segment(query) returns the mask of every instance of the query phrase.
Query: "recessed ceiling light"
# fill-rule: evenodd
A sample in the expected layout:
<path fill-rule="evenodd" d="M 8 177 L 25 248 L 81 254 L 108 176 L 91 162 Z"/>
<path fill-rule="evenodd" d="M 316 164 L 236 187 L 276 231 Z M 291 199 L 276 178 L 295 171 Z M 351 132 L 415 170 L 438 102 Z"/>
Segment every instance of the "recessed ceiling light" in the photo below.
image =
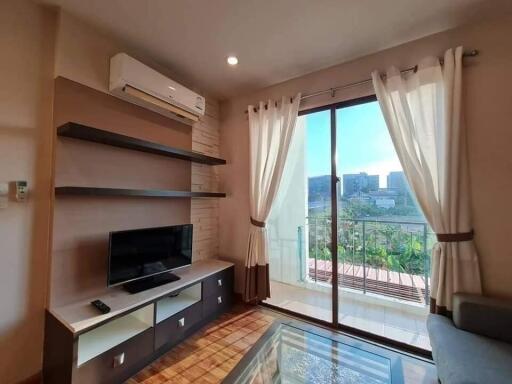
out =
<path fill-rule="evenodd" d="M 176 90 L 176 88 L 172 86 L 169 86 L 167 87 L 174 91 Z"/>
<path fill-rule="evenodd" d="M 227 58 L 227 62 L 228 64 L 233 66 L 238 64 L 238 58 L 235 56 L 228 56 Z"/>

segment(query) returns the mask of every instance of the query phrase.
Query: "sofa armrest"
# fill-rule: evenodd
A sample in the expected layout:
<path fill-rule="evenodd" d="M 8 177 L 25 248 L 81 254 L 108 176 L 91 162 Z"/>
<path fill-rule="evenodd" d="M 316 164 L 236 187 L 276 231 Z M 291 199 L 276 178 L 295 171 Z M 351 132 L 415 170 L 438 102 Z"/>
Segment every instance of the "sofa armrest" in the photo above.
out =
<path fill-rule="evenodd" d="M 453 295 L 453 321 L 456 327 L 463 330 L 511 343 L 512 343 L 512 301 L 492 298 L 479 295 L 469 294 L 457 293 Z"/>

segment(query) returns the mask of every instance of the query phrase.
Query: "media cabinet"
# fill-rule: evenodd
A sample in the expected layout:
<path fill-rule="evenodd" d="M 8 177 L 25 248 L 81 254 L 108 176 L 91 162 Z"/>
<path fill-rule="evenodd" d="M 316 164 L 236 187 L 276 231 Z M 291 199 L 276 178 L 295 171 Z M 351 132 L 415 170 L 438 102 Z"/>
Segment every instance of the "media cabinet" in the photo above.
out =
<path fill-rule="evenodd" d="M 66 306 L 48 309 L 46 313 L 43 365 L 44 384 L 86 384 L 121 383 L 181 341 L 230 308 L 233 302 L 234 267 L 232 263 L 218 260 L 203 260 L 175 272 L 179 276 L 180 280 L 134 294 L 130 294 L 119 287 L 111 288 L 109 294 Z M 112 310 L 107 314 L 102 314 L 89 303 L 96 298 L 106 303 Z"/>

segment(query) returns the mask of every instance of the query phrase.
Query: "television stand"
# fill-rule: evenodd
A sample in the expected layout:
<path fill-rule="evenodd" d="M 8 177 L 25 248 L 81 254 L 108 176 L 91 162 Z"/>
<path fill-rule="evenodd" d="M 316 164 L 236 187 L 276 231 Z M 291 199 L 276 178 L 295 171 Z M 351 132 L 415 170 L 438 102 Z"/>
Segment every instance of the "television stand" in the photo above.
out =
<path fill-rule="evenodd" d="M 133 294 L 156 287 L 172 282 L 180 280 L 180 277 L 172 273 L 162 273 L 153 276 L 127 283 L 123 285 L 124 289 L 130 293 Z"/>
<path fill-rule="evenodd" d="M 234 276 L 234 264 L 218 260 L 202 260 L 193 263 L 188 267 L 173 271 L 181 280 L 133 295 L 118 287 L 106 292 L 103 296 L 95 296 L 59 307 L 49 308 L 46 312 L 43 363 L 44 384 L 76 384 L 93 383 L 110 384 L 123 383 L 136 373 L 225 312 L 229 310 L 234 300 L 233 288 Z M 97 298 L 112 308 L 111 312 L 103 315 L 94 310 L 89 302 Z"/>

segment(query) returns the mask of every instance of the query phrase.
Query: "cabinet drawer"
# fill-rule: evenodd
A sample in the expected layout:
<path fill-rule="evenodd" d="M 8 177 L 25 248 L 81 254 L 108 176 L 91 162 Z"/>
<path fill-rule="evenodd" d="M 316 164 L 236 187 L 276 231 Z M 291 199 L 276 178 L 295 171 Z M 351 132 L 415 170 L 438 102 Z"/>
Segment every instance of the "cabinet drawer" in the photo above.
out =
<path fill-rule="evenodd" d="M 166 344 L 173 344 L 179 341 L 184 335 L 189 328 L 201 321 L 202 314 L 201 311 L 202 307 L 201 302 L 195 304 L 159 323 L 155 327 L 155 350 L 158 349 Z"/>
<path fill-rule="evenodd" d="M 203 298 L 213 296 L 217 296 L 223 292 L 232 292 L 233 288 L 233 268 L 229 268 L 211 276 L 204 280 L 203 285 Z"/>
<path fill-rule="evenodd" d="M 101 354 L 77 368 L 74 373 L 73 383 L 87 384 L 94 383 L 103 384 L 121 382 L 135 373 L 131 371 L 153 352 L 153 328 L 150 328 L 138 335 Z"/>
<path fill-rule="evenodd" d="M 230 308 L 233 299 L 232 292 L 224 291 L 214 296 L 210 296 L 203 299 L 203 318 L 219 313 L 226 310 Z"/>

